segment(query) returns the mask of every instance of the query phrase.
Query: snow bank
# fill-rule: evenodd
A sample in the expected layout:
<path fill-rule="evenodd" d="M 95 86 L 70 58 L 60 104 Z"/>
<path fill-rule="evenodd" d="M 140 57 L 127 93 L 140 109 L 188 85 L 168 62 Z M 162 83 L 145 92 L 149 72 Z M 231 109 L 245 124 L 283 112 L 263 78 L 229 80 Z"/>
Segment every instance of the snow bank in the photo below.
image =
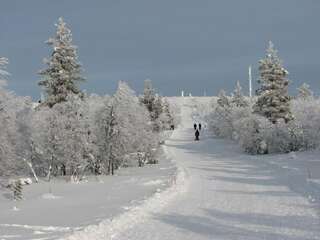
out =
<path fill-rule="evenodd" d="M 184 192 L 187 188 L 186 179 L 186 172 L 184 168 L 178 166 L 176 175 L 173 177 L 171 186 L 165 190 L 161 192 L 156 192 L 153 196 L 148 199 L 144 200 L 142 204 L 138 206 L 132 208 L 127 212 L 113 219 L 107 219 L 103 221 L 97 225 L 91 225 L 80 231 L 75 232 L 72 234 L 60 239 L 67 240 L 100 240 L 113 239 L 122 232 L 134 227 L 134 226 L 152 215 L 152 213 L 159 212 L 164 207 L 179 194 Z M 163 146 L 165 152 L 167 156 L 170 156 L 165 146 Z"/>
<path fill-rule="evenodd" d="M 152 180 L 143 184 L 145 186 L 159 185 L 164 183 L 164 181 L 160 179 L 156 180 Z"/>

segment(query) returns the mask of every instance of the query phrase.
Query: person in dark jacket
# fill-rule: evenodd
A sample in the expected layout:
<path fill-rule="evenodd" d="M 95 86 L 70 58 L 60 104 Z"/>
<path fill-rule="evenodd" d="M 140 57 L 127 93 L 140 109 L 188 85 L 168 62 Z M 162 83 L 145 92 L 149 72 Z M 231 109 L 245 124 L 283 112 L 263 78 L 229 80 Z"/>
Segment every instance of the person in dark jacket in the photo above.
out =
<path fill-rule="evenodd" d="M 201 123 L 198 124 L 199 127 L 198 127 L 201 132 L 201 126 L 202 128 Z"/>
<path fill-rule="evenodd" d="M 195 131 L 195 140 L 198 141 L 199 139 L 199 137 L 200 133 L 198 129 Z"/>
<path fill-rule="evenodd" d="M 195 122 L 194 124 L 194 130 L 198 129 L 197 128 L 197 124 Z"/>

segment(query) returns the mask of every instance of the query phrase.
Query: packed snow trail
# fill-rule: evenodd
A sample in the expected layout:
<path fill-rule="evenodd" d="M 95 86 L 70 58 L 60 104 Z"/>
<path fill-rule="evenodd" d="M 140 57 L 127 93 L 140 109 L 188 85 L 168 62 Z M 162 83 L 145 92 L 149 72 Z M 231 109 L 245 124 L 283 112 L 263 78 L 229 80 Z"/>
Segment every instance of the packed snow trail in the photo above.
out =
<path fill-rule="evenodd" d="M 225 140 L 207 138 L 204 130 L 199 142 L 194 141 L 193 119 L 191 117 L 194 107 L 186 102 L 182 108 L 182 125 L 167 142 L 166 146 L 176 160 L 178 165 L 186 170 L 188 176 L 186 182 L 187 191 L 180 194 L 164 208 L 160 210 L 151 211 L 147 217 L 139 220 L 139 224 L 134 224 L 124 232 L 114 235 L 112 239 L 123 240 L 139 240 L 143 239 L 150 240 L 171 240 L 212 239 L 235 240 L 270 239 L 295 240 L 320 239 L 320 222 L 316 210 L 311 205 L 306 198 L 288 188 L 286 184 L 288 180 L 269 164 L 257 161 L 252 161 L 249 156 L 242 153 L 233 143 L 227 144 Z"/>

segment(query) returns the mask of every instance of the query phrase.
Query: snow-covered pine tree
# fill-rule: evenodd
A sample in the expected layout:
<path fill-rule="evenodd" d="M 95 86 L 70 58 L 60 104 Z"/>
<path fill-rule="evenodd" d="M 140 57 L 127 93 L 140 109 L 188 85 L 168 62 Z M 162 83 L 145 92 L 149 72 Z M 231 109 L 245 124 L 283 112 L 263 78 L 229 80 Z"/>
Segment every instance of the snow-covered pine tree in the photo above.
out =
<path fill-rule="evenodd" d="M 151 113 L 151 120 L 152 120 L 154 124 L 153 123 L 153 128 L 157 133 L 165 128 L 165 126 L 163 126 L 163 122 L 161 118 L 161 117 L 163 113 L 163 103 L 162 98 L 160 95 L 156 94 L 155 99 L 153 103 L 153 110 Z"/>
<path fill-rule="evenodd" d="M 156 93 L 153 87 L 152 88 L 152 84 L 151 80 L 147 79 L 146 81 L 145 79 L 144 89 L 144 93 L 142 97 L 141 95 L 140 102 L 145 105 L 149 112 L 151 120 L 153 124 L 153 127 L 154 131 L 158 132 L 163 129 L 162 128 L 162 124 L 160 119 L 159 118 L 162 113 L 163 109 L 162 102 L 162 97 Z"/>
<path fill-rule="evenodd" d="M 236 106 L 237 107 L 247 107 L 249 105 L 242 93 L 242 88 L 239 81 L 237 81 L 237 83 L 233 93 L 232 96 L 231 100 L 232 104 Z"/>
<path fill-rule="evenodd" d="M 290 109 L 290 97 L 288 94 L 288 88 L 289 80 L 287 79 L 288 71 L 283 67 L 282 62 L 279 58 L 272 42 L 270 41 L 268 46 L 267 53 L 265 58 L 259 61 L 259 67 L 260 77 L 258 82 L 262 85 L 257 91 L 258 98 L 257 101 L 253 107 L 254 112 L 263 116 L 269 119 L 272 123 L 276 123 L 278 120 L 283 119 L 286 123 L 293 119 L 293 116 Z"/>
<path fill-rule="evenodd" d="M 310 89 L 310 86 L 308 84 L 304 83 L 298 88 L 297 87 L 298 92 L 298 96 L 297 97 L 301 99 L 306 100 L 311 99 L 313 97 L 313 93 Z"/>
<path fill-rule="evenodd" d="M 57 29 L 55 37 L 48 40 L 47 44 L 53 48 L 53 51 L 48 59 L 44 59 L 45 64 L 47 64 L 47 68 L 40 71 L 39 73 L 42 77 L 42 80 L 38 84 L 43 87 L 46 94 L 45 104 L 51 107 L 56 104 L 67 100 L 67 96 L 71 94 L 83 95 L 78 86 L 79 83 L 85 80 L 82 74 L 82 70 L 81 65 L 78 60 L 77 47 L 73 45 L 71 30 L 66 25 L 63 19 L 60 17 L 56 25 Z"/>
<path fill-rule="evenodd" d="M 170 129 L 171 126 L 174 125 L 174 119 L 171 112 L 170 105 L 167 99 L 165 98 L 163 98 L 162 101 L 162 113 L 160 117 L 162 122 L 163 128 L 166 130 Z"/>
<path fill-rule="evenodd" d="M 152 83 L 150 79 L 146 79 L 144 82 L 144 89 L 143 96 L 141 96 L 140 100 L 146 107 L 150 113 L 153 112 L 153 107 L 156 96 L 156 93 L 152 85 Z"/>

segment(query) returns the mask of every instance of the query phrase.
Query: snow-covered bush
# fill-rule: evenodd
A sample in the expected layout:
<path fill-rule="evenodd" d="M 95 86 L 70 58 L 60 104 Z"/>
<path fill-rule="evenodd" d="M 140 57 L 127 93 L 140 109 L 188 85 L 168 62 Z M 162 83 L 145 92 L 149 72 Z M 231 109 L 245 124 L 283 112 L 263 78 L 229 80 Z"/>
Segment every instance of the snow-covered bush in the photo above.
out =
<path fill-rule="evenodd" d="M 207 119 L 208 119 L 209 128 L 214 132 L 216 136 L 227 138 L 232 138 L 233 130 L 231 115 L 231 108 L 230 97 L 226 96 L 226 95 L 225 91 L 221 90 L 219 94 L 216 102 L 212 102 L 212 106 L 213 110 L 212 112 Z"/>
<path fill-rule="evenodd" d="M 312 100 L 313 96 L 313 92 L 310 90 L 310 86 L 308 84 L 304 83 L 298 88 L 297 87 L 298 93 L 297 98 L 299 98 L 303 100 Z"/>
<path fill-rule="evenodd" d="M 236 130 L 237 140 L 245 152 L 252 154 L 263 154 L 268 152 L 267 144 L 265 138 L 264 140 L 265 130 L 270 126 L 270 122 L 264 118 L 258 115 L 252 113 L 246 109 L 242 112 L 247 114 L 238 119 L 234 121 L 234 125 Z"/>
<path fill-rule="evenodd" d="M 236 121 L 243 118 L 247 116 L 251 113 L 251 107 L 245 97 L 241 95 L 241 90 L 238 93 L 236 98 L 234 94 L 232 97 L 226 95 L 225 91 L 221 90 L 219 94 L 217 101 L 212 101 L 212 106 L 213 110 L 211 114 L 206 118 L 209 124 L 209 128 L 218 136 L 231 139 L 238 139 L 238 135 L 237 130 L 235 124 Z M 236 86 L 239 87 L 239 85 Z"/>
<path fill-rule="evenodd" d="M 304 149 L 316 148 L 320 146 L 320 98 L 309 98 L 305 99 L 299 98 L 292 101 L 292 110 L 295 117 L 295 122 L 299 127 L 303 133 L 303 145 L 302 143 Z"/>

